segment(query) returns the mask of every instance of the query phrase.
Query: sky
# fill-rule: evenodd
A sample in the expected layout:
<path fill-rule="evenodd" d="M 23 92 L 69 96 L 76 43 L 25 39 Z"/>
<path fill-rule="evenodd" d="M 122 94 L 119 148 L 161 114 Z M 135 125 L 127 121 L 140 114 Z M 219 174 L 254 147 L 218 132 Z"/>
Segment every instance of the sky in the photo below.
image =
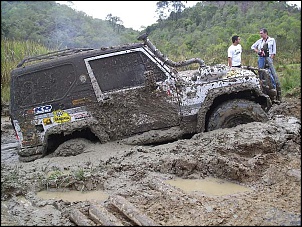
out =
<path fill-rule="evenodd" d="M 132 28 L 140 31 L 142 26 L 146 27 L 153 24 L 157 21 L 158 17 L 156 13 L 156 3 L 159 1 L 72 1 L 73 6 L 67 1 L 55 1 L 58 3 L 67 5 L 78 11 L 84 11 L 87 15 L 100 19 L 105 20 L 106 16 L 111 13 L 113 17 L 114 16 L 119 17 L 123 21 L 123 25 L 127 28 Z M 196 5 L 195 4 L 199 1 L 188 1 L 186 4 L 185 2 L 186 8 Z"/>
<path fill-rule="evenodd" d="M 100 19 L 105 20 L 106 16 L 111 13 L 113 17 L 114 16 L 119 17 L 123 21 L 123 25 L 127 28 L 132 28 L 136 30 L 140 31 L 144 28 L 157 22 L 158 16 L 156 12 L 156 3 L 159 1 L 72 1 L 73 6 L 69 1 L 55 1 L 58 3 L 67 5 L 78 11 L 84 11 L 87 15 Z M 184 2 L 186 8 L 194 6 L 199 1 L 187 1 L 187 3 Z M 288 1 L 289 4 L 297 4 L 301 9 L 301 1 Z"/>

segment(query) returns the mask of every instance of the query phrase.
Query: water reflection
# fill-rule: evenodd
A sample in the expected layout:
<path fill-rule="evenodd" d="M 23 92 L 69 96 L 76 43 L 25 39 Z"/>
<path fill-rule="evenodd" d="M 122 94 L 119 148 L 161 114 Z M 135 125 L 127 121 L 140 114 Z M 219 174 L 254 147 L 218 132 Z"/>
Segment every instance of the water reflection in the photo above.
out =
<path fill-rule="evenodd" d="M 58 189 L 54 191 L 41 191 L 37 193 L 38 197 L 45 200 L 50 199 L 61 200 L 70 202 L 85 201 L 104 201 L 110 196 L 103 191 L 87 191 L 83 192 L 79 191 L 63 190 L 58 190 Z"/>
<path fill-rule="evenodd" d="M 187 192 L 202 192 L 208 195 L 220 196 L 224 195 L 228 195 L 237 193 L 242 192 L 252 191 L 252 190 L 246 187 L 224 180 L 211 177 L 208 177 L 204 179 L 186 179 L 178 178 L 171 180 L 167 180 L 166 182 L 173 186 L 177 187 Z"/>

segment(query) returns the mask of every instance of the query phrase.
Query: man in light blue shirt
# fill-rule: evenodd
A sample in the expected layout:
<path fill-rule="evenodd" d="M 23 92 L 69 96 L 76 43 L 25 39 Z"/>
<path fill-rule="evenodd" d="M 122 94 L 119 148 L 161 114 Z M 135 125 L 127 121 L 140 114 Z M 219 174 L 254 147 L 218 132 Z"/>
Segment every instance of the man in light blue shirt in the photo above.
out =
<path fill-rule="evenodd" d="M 265 68 L 265 63 L 267 62 L 270 72 L 272 82 L 277 93 L 277 100 L 281 101 L 281 88 L 279 80 L 274 67 L 273 64 L 273 60 L 276 54 L 276 42 L 274 38 L 268 36 L 268 32 L 267 29 L 263 28 L 261 29 L 260 30 L 260 34 L 261 38 L 254 43 L 251 47 L 258 55 L 258 67 L 261 68 Z"/>

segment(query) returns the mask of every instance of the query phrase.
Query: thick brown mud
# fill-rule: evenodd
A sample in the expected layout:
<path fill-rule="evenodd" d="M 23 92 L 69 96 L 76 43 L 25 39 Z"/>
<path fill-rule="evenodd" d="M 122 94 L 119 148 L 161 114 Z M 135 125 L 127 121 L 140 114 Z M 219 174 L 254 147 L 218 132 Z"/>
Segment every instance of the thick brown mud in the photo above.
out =
<path fill-rule="evenodd" d="M 285 98 L 280 105 L 274 105 L 269 114 L 270 119 L 267 123 L 255 122 L 228 129 L 221 129 L 195 135 L 189 139 L 182 139 L 169 143 L 146 146 L 138 145 L 131 145 L 131 141 L 120 140 L 103 144 L 84 141 L 63 144 L 52 154 L 32 162 L 24 163 L 18 161 L 16 150 L 17 143 L 7 117 L 1 119 L 1 225 L 34 225 L 73 226 L 82 223 L 98 224 L 96 214 L 108 212 L 116 218 L 115 222 L 125 225 L 133 225 L 153 223 L 160 225 L 279 225 L 294 226 L 301 225 L 301 99 Z M 208 179 L 215 179 L 217 185 L 201 184 Z M 200 183 L 200 187 L 183 187 L 190 185 L 187 181 Z M 124 211 L 119 211 L 119 203 L 125 204 Z M 71 198 L 66 197 L 65 192 L 70 192 Z M 52 191 L 56 196 L 47 197 Z M 68 150 L 71 156 L 64 156 Z M 170 183 L 179 181 L 179 185 Z M 100 196 L 95 195 L 99 190 Z"/>

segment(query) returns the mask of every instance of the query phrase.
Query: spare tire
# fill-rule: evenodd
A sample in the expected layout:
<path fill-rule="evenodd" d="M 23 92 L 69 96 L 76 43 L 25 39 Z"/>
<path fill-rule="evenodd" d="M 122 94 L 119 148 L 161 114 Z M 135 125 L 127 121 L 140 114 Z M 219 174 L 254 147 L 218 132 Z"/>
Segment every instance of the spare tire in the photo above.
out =
<path fill-rule="evenodd" d="M 210 131 L 221 128 L 229 128 L 234 127 L 238 125 L 253 122 L 263 122 L 268 121 L 268 116 L 264 110 L 263 110 L 259 104 L 249 100 L 239 99 L 233 99 L 235 100 L 230 100 L 223 103 L 216 107 L 210 115 L 206 129 L 206 131 Z"/>

